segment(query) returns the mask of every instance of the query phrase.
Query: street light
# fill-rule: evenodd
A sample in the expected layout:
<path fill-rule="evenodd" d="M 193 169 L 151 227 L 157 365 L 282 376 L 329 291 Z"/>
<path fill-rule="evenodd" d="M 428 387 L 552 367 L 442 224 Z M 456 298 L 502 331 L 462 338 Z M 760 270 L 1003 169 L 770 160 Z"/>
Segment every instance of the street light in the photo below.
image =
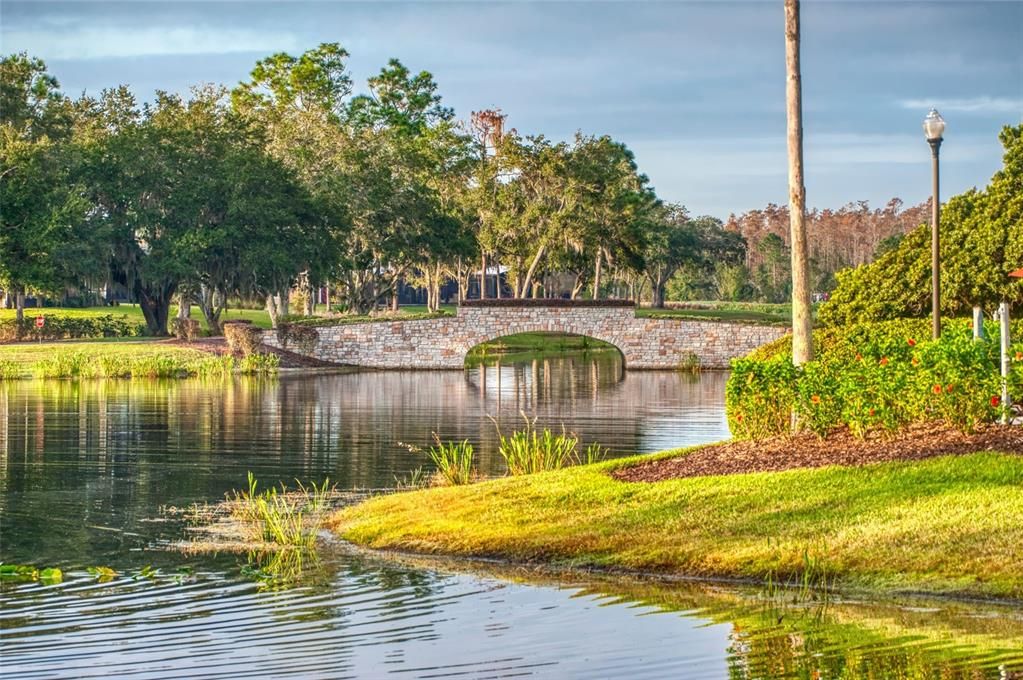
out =
<path fill-rule="evenodd" d="M 945 123 L 937 110 L 932 108 L 925 118 L 923 125 L 924 132 L 932 151 L 932 183 L 933 187 L 932 206 L 932 316 L 933 338 L 938 339 L 941 333 L 940 320 L 940 273 L 939 250 L 939 225 L 940 215 L 939 192 L 939 151 L 945 127 Z"/>

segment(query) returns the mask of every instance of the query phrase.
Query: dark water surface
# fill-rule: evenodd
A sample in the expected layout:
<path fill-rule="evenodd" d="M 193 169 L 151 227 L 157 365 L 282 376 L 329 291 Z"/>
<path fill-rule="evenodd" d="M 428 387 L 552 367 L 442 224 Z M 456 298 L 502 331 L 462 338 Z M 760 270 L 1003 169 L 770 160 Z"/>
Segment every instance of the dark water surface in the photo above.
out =
<path fill-rule="evenodd" d="M 667 677 L 938 678 L 1011 677 L 1023 664 L 1023 611 L 1009 606 L 923 602 L 830 604 L 827 608 L 778 608 L 741 589 L 572 577 L 555 580 L 473 568 L 387 562 L 329 544 L 298 586 L 271 590 L 250 575 L 260 566 L 239 555 L 184 556 L 162 548 L 186 533 L 172 507 L 215 501 L 244 484 L 247 471 L 268 482 L 330 478 L 344 488 L 385 488 L 425 463 L 398 443 L 428 444 L 434 431 L 444 439 L 470 439 L 479 449 L 483 472 L 502 473 L 491 415 L 511 431 L 526 413 L 543 425 L 571 430 L 622 455 L 726 438 L 723 410 L 724 374 L 623 373 L 618 355 L 556 358 L 456 372 L 374 372 L 262 380 L 145 382 L 15 381 L 0 385 L 0 560 L 63 568 L 65 581 L 56 585 L 0 583 L 0 675 L 13 678 L 160 677 L 429 677 L 662 678 Z M 112 567 L 118 574 L 104 583 L 84 570 L 99 565 Z"/>

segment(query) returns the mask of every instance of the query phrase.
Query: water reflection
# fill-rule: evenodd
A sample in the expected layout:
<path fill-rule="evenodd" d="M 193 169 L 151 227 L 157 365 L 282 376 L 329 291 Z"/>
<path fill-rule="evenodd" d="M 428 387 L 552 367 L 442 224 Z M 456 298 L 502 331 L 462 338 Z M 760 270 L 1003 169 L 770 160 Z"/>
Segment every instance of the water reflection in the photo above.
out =
<path fill-rule="evenodd" d="M 511 584 L 507 574 L 467 575 L 420 564 L 386 563 L 336 549 L 304 565 L 298 587 L 280 588 L 290 565 L 242 555 L 182 556 L 159 547 L 186 534 L 186 527 L 160 508 L 215 500 L 242 484 L 249 469 L 264 481 L 333 478 L 344 488 L 384 486 L 423 463 L 397 442 L 428 443 L 432 431 L 447 439 L 469 438 L 479 449 L 486 472 L 501 473 L 491 414 L 510 430 L 525 411 L 547 426 L 565 427 L 622 455 L 720 439 L 727 436 L 723 413 L 724 374 L 623 373 L 616 353 L 608 356 L 562 356 L 448 372 L 370 372 L 264 381 L 240 378 L 226 382 L 56 381 L 0 383 L 0 560 L 64 568 L 63 584 L 0 584 L 0 672 L 9 677 L 355 677 L 644 677 L 995 678 L 1021 666 L 1023 616 L 1018 609 L 942 603 L 910 608 L 849 602 L 821 612 L 773 609 L 737 590 L 595 580 Z M 83 571 L 89 565 L 111 566 L 119 575 L 103 583 Z M 161 571 L 152 577 L 140 577 L 147 564 Z"/>

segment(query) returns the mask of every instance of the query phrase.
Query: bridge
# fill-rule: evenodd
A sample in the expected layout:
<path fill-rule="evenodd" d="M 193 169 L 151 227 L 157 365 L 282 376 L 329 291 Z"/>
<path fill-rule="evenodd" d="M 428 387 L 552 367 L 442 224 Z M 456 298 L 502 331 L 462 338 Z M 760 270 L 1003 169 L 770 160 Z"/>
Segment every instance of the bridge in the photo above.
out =
<path fill-rule="evenodd" d="M 695 358 L 703 368 L 728 368 L 729 361 L 787 333 L 787 328 L 747 324 L 671 318 L 641 318 L 636 316 L 634 304 L 616 301 L 518 300 L 475 300 L 460 305 L 456 316 L 424 319 L 375 321 L 317 326 L 318 338 L 301 352 L 319 360 L 337 364 L 392 369 L 462 369 L 468 352 L 477 345 L 503 336 L 528 332 L 547 332 L 583 335 L 609 343 L 622 353 L 626 369 L 673 369 Z M 267 331 L 262 339 L 265 345 L 299 352 L 292 342 L 283 347 L 275 331 Z"/>

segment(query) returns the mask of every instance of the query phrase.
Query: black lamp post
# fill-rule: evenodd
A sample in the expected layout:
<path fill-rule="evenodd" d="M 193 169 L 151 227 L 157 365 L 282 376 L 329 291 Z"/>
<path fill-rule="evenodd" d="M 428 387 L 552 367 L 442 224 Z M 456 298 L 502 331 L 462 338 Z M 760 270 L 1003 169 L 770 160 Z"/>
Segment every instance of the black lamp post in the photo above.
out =
<path fill-rule="evenodd" d="M 933 188 L 932 205 L 932 316 L 933 338 L 938 339 L 941 333 L 940 308 L 940 280 L 939 233 L 940 210 L 939 195 L 939 151 L 943 138 L 945 123 L 936 109 L 932 109 L 925 118 L 923 125 L 926 137 L 932 151 L 932 184 Z"/>

